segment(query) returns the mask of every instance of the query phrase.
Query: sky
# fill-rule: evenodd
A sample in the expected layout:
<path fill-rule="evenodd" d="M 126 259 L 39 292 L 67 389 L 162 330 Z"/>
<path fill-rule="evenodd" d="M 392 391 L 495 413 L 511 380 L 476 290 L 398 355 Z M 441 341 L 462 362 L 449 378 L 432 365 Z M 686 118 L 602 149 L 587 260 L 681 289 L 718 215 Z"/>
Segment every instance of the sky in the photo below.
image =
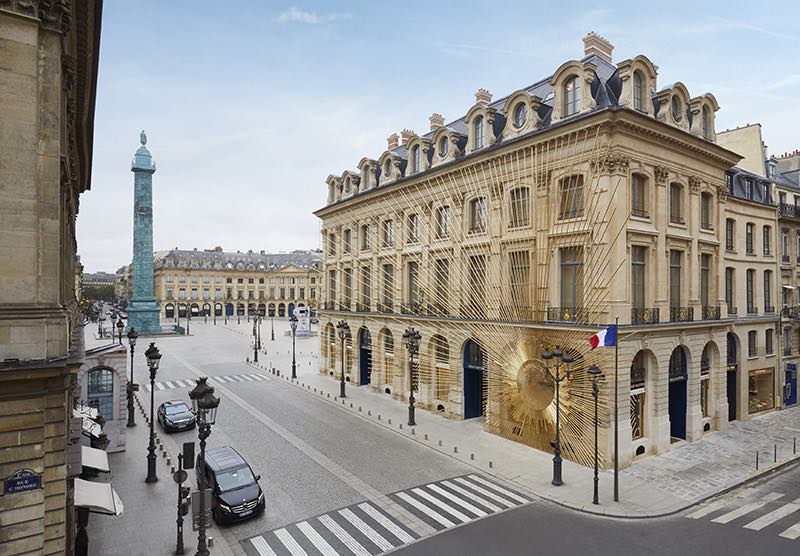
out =
<path fill-rule="evenodd" d="M 213 249 L 278 252 L 320 247 L 320 223 L 311 212 L 324 206 L 327 195 L 326 176 L 354 169 L 363 156 L 377 159 L 386 147 L 386 137 L 405 128 L 424 134 L 429 128 L 428 116 L 437 111 L 449 121 L 461 116 L 475 103 L 474 92 L 483 86 L 499 98 L 552 74 L 564 61 L 583 58 L 582 36 L 593 30 L 614 44 L 614 63 L 643 53 L 659 68 L 658 89 L 680 80 L 694 97 L 710 91 L 718 99 L 717 131 L 759 121 L 771 155 L 800 148 L 798 86 L 800 82 L 800 34 L 797 30 L 800 2 L 671 2 L 664 4 L 530 1 L 388 2 L 377 0 L 359 2 L 160 0 L 107 0 L 104 4 L 95 122 L 92 186 L 81 198 L 77 229 L 79 253 L 86 272 L 114 271 L 132 258 L 133 177 L 129 167 L 143 128 L 158 169 L 153 177 L 154 249 Z"/>

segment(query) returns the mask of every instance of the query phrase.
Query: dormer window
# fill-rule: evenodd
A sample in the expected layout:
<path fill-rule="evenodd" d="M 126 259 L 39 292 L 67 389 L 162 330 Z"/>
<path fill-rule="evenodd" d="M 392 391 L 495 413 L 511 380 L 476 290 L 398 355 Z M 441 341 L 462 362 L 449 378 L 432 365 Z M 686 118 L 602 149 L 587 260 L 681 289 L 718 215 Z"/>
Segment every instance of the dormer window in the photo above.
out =
<path fill-rule="evenodd" d="M 711 140 L 710 128 L 709 113 L 707 106 L 704 105 L 701 110 L 702 135 L 705 140 Z"/>
<path fill-rule="evenodd" d="M 643 80 L 642 75 L 640 71 L 635 71 L 633 78 L 633 99 L 634 109 L 638 111 L 644 111 L 644 91 Z"/>
<path fill-rule="evenodd" d="M 440 139 L 437 150 L 440 158 L 444 158 L 448 155 L 449 139 L 447 136 L 444 136 Z"/>
<path fill-rule="evenodd" d="M 671 97 L 671 113 L 673 118 L 675 122 L 681 122 L 682 118 L 682 104 L 680 100 L 676 94 Z"/>
<path fill-rule="evenodd" d="M 349 194 L 350 192 L 351 185 L 351 181 L 348 177 L 345 181 L 344 188 L 344 192 Z"/>
<path fill-rule="evenodd" d="M 564 115 L 568 116 L 576 114 L 579 112 L 580 100 L 580 88 L 578 76 L 573 76 L 568 78 L 564 87 Z"/>
<path fill-rule="evenodd" d="M 475 120 L 473 125 L 474 137 L 474 149 L 481 149 L 484 145 L 485 137 L 484 124 L 484 120 L 483 116 L 478 116 Z"/>
<path fill-rule="evenodd" d="M 390 176 L 391 172 L 391 166 L 392 162 L 391 159 L 387 159 L 384 164 L 384 175 L 387 179 Z"/>
<path fill-rule="evenodd" d="M 421 166 L 421 162 L 420 149 L 419 145 L 415 145 L 412 149 L 411 156 L 411 173 L 416 173 L 420 171 Z"/>
<path fill-rule="evenodd" d="M 522 128 L 525 124 L 527 120 L 527 113 L 528 111 L 526 102 L 519 102 L 515 107 L 513 113 L 513 123 L 516 128 Z"/>

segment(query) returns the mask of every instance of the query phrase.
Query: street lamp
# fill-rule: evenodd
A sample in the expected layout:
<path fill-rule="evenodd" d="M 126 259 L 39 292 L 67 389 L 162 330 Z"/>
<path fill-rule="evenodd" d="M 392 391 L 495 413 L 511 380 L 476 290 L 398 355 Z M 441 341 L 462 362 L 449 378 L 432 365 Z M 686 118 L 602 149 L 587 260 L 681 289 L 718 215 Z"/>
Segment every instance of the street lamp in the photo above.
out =
<path fill-rule="evenodd" d="M 186 326 L 186 335 L 190 335 L 190 329 L 191 311 L 192 311 L 191 307 L 187 303 L 187 308 L 186 321 L 187 325 Z"/>
<path fill-rule="evenodd" d="M 275 340 L 274 329 L 274 310 L 273 312 L 270 316 L 271 318 L 271 341 L 273 341 Z"/>
<path fill-rule="evenodd" d="M 409 354 L 410 362 L 409 372 L 410 380 L 410 389 L 408 415 L 408 426 L 415 426 L 415 403 L 414 392 L 415 388 L 414 369 L 414 356 L 418 354 L 419 347 L 421 336 L 419 332 L 410 326 L 403 335 L 406 348 Z"/>
<path fill-rule="evenodd" d="M 115 311 L 111 311 L 109 319 L 111 324 L 112 339 L 112 343 L 115 343 L 116 340 L 115 335 L 115 329 L 117 320 L 117 316 Z"/>
<path fill-rule="evenodd" d="M 213 323 L 215 327 L 217 323 L 216 320 L 217 317 L 216 312 L 216 305 L 217 307 L 216 301 L 214 305 L 213 322 Z"/>
<path fill-rule="evenodd" d="M 134 350 L 138 335 L 134 328 L 131 328 L 127 335 L 129 341 L 131 362 L 130 377 L 126 388 L 127 394 L 127 402 L 128 418 L 127 427 L 131 427 L 135 426 L 134 396 L 134 376 L 133 372 L 134 364 Z"/>
<path fill-rule="evenodd" d="M 102 315 L 99 318 L 99 320 L 98 333 L 101 339 L 104 337 L 103 324 L 103 323 L 106 319 L 106 317 Z"/>
<path fill-rule="evenodd" d="M 542 356 L 545 371 L 551 375 L 556 385 L 556 425 L 554 447 L 553 470 L 553 478 L 551 482 L 554 486 L 560 486 L 562 483 L 562 463 L 560 441 L 560 391 L 559 387 L 562 380 L 570 378 L 571 368 L 573 357 L 568 353 L 563 353 L 557 345 L 554 351 L 543 351 Z"/>
<path fill-rule="evenodd" d="M 201 377 L 197 382 L 196 387 L 189 393 L 198 426 L 198 431 L 200 442 L 200 461 L 205 462 L 206 439 L 210 436 L 211 426 L 215 424 L 216 413 L 221 399 L 214 396 L 214 388 L 207 384 L 207 377 Z M 198 475 L 199 480 L 200 500 L 200 513 L 198 540 L 196 556 L 207 556 L 209 552 L 206 544 L 205 525 L 205 494 L 206 486 L 204 472 Z"/>
<path fill-rule="evenodd" d="M 161 357 L 162 357 L 154 342 L 151 342 L 145 354 L 150 372 L 150 392 L 151 396 L 150 413 L 150 435 L 147 458 L 148 468 L 147 476 L 145 482 L 150 483 L 158 481 L 156 473 L 156 462 L 154 426 L 154 384 Z"/>
<path fill-rule="evenodd" d="M 261 310 L 259 309 L 257 313 L 257 347 L 260 352 L 261 349 L 261 324 L 263 315 L 262 314 Z"/>
<path fill-rule="evenodd" d="M 258 350 L 257 333 L 257 329 L 256 316 L 254 316 L 253 323 L 253 342 L 254 358 L 254 362 L 258 363 Z"/>
<path fill-rule="evenodd" d="M 592 364 L 588 369 L 592 382 L 592 395 L 594 399 L 594 477 L 593 504 L 599 504 L 599 494 L 598 457 L 598 402 L 599 388 L 597 383 L 601 373 L 600 369 L 596 364 Z"/>
<path fill-rule="evenodd" d="M 346 398 L 345 391 L 345 341 L 351 332 L 348 323 L 344 320 L 340 320 L 336 327 L 340 338 L 342 342 L 342 360 L 340 384 L 340 398 Z"/>
<path fill-rule="evenodd" d="M 119 344 L 120 345 L 122 345 L 122 332 L 124 328 L 124 324 L 122 318 L 120 317 L 116 324 L 118 334 Z"/>
<path fill-rule="evenodd" d="M 296 316 L 292 315 L 290 319 L 290 324 L 292 332 L 292 379 L 297 379 L 296 372 L 295 346 L 295 335 L 298 324 L 298 320 Z"/>
<path fill-rule="evenodd" d="M 207 324 L 207 319 L 209 310 L 204 308 L 204 324 Z"/>

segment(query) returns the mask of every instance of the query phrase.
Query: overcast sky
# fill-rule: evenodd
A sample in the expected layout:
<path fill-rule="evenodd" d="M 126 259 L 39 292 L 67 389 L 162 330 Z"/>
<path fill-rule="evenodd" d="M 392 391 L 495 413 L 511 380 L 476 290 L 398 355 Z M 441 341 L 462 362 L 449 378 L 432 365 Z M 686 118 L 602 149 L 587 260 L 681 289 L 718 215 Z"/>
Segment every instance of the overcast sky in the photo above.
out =
<path fill-rule="evenodd" d="M 771 154 L 800 148 L 798 88 L 800 75 L 797 3 L 713 2 L 623 3 L 502 1 L 416 2 L 291 2 L 183 0 L 105 1 L 96 111 L 92 189 L 82 196 L 78 221 L 79 252 L 86 271 L 112 271 L 131 261 L 133 181 L 129 166 L 143 128 L 158 169 L 154 176 L 154 248 L 250 250 L 286 251 L 319 247 L 319 221 L 310 213 L 325 204 L 327 176 L 355 168 L 362 156 L 377 158 L 386 147 L 386 136 L 405 128 L 426 132 L 430 113 L 441 112 L 448 121 L 464 114 L 474 102 L 474 91 L 485 86 L 498 98 L 551 74 L 564 61 L 583 57 L 582 37 L 592 29 L 615 44 L 614 62 L 645 53 L 659 68 L 658 88 L 680 80 L 694 97 L 710 90 L 718 99 L 717 130 L 760 121 Z"/>

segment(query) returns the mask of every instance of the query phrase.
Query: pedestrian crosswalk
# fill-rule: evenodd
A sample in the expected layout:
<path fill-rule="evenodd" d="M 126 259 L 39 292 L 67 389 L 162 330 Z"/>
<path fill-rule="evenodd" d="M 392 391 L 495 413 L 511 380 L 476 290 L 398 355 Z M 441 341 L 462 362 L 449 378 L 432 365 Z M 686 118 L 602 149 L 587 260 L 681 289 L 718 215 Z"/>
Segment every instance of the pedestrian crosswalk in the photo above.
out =
<path fill-rule="evenodd" d="M 418 535 L 375 503 L 367 501 L 334 511 L 259 535 L 241 543 L 249 556 L 334 556 L 341 555 L 374 556 L 397 548 L 418 539 Z M 438 531 L 529 502 L 529 498 L 509 487 L 479 474 L 471 474 L 431 483 L 390 494 L 389 498 Z"/>
<path fill-rule="evenodd" d="M 793 540 L 800 538 L 800 499 L 789 500 L 784 493 L 776 492 L 770 492 L 766 493 L 753 488 L 747 488 L 734 495 L 706 503 L 688 513 L 685 517 L 697 520 L 706 519 L 715 524 L 728 524 L 754 531 L 760 531 L 767 529 L 781 537 Z"/>
<path fill-rule="evenodd" d="M 212 383 L 223 384 L 235 382 L 248 382 L 270 380 L 272 378 L 260 373 L 244 373 L 236 375 L 214 376 L 209 377 L 208 383 Z M 160 391 L 181 388 L 194 388 L 197 382 L 193 379 L 175 379 L 171 380 L 153 383 L 155 391 Z M 150 384 L 144 384 L 144 391 L 150 392 Z"/>

